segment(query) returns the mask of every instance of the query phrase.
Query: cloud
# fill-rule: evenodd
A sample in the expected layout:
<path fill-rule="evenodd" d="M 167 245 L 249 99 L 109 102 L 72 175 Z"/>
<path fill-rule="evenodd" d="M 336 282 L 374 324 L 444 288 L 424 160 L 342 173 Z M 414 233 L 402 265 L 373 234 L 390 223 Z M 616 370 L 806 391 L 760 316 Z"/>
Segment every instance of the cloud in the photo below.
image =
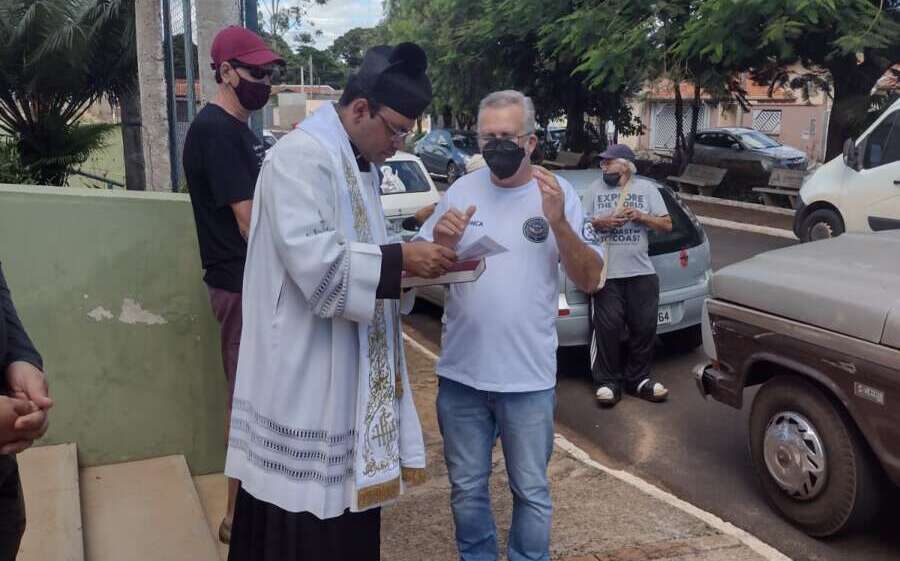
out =
<path fill-rule="evenodd" d="M 383 0 L 328 0 L 326 4 L 320 5 L 314 3 L 308 8 L 309 12 L 307 18 L 313 25 L 312 30 L 323 32 L 314 38 L 316 48 L 323 49 L 328 47 L 339 37 L 351 29 L 358 27 L 374 27 L 383 18 Z M 285 4 L 297 4 L 297 1 L 288 0 Z"/>

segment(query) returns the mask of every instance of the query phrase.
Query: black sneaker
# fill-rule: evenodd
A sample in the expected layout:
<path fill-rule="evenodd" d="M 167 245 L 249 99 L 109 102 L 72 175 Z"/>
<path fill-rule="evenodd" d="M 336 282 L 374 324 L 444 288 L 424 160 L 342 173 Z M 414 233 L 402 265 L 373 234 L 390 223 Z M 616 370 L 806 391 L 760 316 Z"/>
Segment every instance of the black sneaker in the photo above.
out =
<path fill-rule="evenodd" d="M 663 402 L 668 398 L 669 392 L 667 388 L 663 384 L 656 382 L 650 378 L 645 378 L 634 387 L 633 391 L 629 391 L 630 394 L 645 400 L 656 403 Z"/>

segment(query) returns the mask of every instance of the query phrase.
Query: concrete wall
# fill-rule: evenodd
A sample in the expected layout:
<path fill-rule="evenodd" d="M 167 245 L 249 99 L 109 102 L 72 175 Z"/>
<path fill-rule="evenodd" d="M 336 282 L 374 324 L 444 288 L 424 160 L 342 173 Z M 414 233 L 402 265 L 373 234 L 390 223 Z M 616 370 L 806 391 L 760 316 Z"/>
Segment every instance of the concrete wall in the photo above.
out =
<path fill-rule="evenodd" d="M 217 325 L 211 313 L 202 276 L 191 207 L 186 195 L 93 190 L 0 186 L 0 257 L 22 319 L 45 360 L 55 406 L 51 413 L 50 431 L 40 444 L 76 442 L 82 465 L 98 465 L 172 454 L 185 454 L 194 474 L 222 470 L 225 386 L 219 349 Z"/>

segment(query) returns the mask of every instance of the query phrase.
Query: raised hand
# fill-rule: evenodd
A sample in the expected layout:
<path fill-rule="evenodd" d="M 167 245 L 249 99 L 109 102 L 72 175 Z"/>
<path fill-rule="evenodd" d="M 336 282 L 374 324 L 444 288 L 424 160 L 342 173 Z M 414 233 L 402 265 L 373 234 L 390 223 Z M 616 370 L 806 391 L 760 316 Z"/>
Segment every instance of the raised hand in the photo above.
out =
<path fill-rule="evenodd" d="M 434 238 L 435 242 L 443 246 L 454 250 L 462 238 L 469 223 L 476 210 L 476 206 L 470 206 L 465 213 L 452 208 L 443 215 L 435 226 L 434 231 Z"/>
<path fill-rule="evenodd" d="M 565 195 L 561 188 L 555 175 L 541 166 L 533 166 L 533 174 L 537 182 L 540 189 L 542 200 L 542 209 L 545 217 L 551 226 L 565 220 Z"/>

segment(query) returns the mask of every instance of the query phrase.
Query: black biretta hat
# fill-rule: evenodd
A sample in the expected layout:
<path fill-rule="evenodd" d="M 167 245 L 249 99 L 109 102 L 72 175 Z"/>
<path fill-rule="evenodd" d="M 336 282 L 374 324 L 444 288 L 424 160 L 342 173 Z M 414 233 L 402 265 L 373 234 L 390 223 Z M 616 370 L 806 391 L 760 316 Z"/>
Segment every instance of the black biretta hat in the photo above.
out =
<path fill-rule="evenodd" d="M 355 78 L 360 88 L 376 102 L 386 106 L 411 119 L 417 118 L 432 101 L 432 86 L 426 74 L 427 64 L 427 57 L 423 49 L 414 43 L 406 42 L 393 47 L 385 45 L 373 47 L 367 51 L 359 71 Z"/>

